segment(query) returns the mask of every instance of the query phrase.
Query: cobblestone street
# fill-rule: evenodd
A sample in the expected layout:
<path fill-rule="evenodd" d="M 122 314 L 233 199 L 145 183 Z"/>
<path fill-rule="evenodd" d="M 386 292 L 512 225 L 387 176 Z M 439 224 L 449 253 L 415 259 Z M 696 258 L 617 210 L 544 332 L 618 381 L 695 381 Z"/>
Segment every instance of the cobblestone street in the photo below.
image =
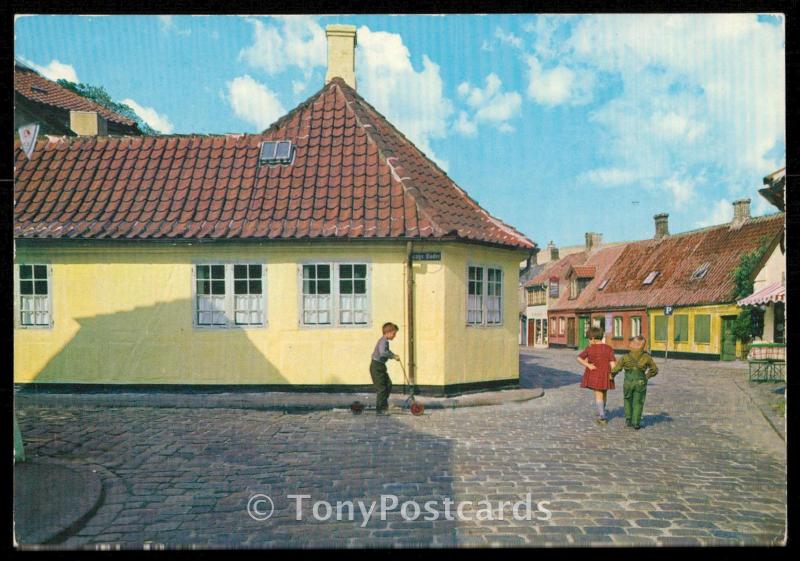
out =
<path fill-rule="evenodd" d="M 297 414 L 235 409 L 176 409 L 133 407 L 58 407 L 27 402 L 16 410 L 29 457 L 90 465 L 102 474 L 106 496 L 96 514 L 74 535 L 56 547 L 159 547 L 363 547 L 466 546 L 779 544 L 783 541 L 786 509 L 785 444 L 740 386 L 746 386 L 746 372 L 707 362 L 656 359 L 661 372 L 649 385 L 642 431 L 624 429 L 621 388 L 609 393 L 610 424 L 604 427 L 594 424 L 591 391 L 579 388 L 581 369 L 572 350 L 523 351 L 520 355 L 523 387 L 544 386 L 545 396 L 521 404 L 429 411 L 420 418 L 400 411 L 386 418 L 340 410 Z M 356 508 L 354 520 L 315 521 L 310 504 L 316 501 L 380 501 L 381 495 L 393 494 L 403 501 L 509 501 L 525 500 L 528 492 L 533 502 L 549 501 L 550 520 L 515 520 L 509 506 L 502 520 L 477 520 L 468 508 L 465 519 L 446 519 L 405 521 L 397 511 L 365 521 Z M 247 514 L 248 499 L 258 492 L 273 498 L 275 514 L 266 521 L 256 521 Z M 297 522 L 292 494 L 306 494 L 303 520 Z"/>

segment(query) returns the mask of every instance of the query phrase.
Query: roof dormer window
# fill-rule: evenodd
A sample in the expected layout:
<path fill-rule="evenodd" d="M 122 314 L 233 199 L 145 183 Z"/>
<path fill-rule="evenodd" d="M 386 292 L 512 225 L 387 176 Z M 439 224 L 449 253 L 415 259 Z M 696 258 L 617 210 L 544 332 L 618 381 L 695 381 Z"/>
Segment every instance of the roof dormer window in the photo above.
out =
<path fill-rule="evenodd" d="M 31 86 L 31 90 L 34 92 L 43 94 L 47 94 L 48 92 L 49 91 L 45 89 L 37 86 Z"/>
<path fill-rule="evenodd" d="M 697 280 L 701 279 L 706 276 L 707 273 L 710 266 L 709 262 L 704 263 L 695 270 L 692 275 L 690 280 Z"/>
<path fill-rule="evenodd" d="M 653 271 L 648 274 L 648 275 L 644 280 L 642 284 L 647 285 L 648 285 L 652 284 L 659 274 L 659 271 Z"/>
<path fill-rule="evenodd" d="M 602 290 L 605 288 L 609 281 L 609 279 L 604 279 L 600 284 L 598 287 L 598 290 Z"/>
<path fill-rule="evenodd" d="M 260 159 L 260 163 L 269 165 L 288 164 L 292 162 L 294 154 L 294 147 L 291 141 L 284 140 L 282 141 L 265 141 L 261 143 Z"/>

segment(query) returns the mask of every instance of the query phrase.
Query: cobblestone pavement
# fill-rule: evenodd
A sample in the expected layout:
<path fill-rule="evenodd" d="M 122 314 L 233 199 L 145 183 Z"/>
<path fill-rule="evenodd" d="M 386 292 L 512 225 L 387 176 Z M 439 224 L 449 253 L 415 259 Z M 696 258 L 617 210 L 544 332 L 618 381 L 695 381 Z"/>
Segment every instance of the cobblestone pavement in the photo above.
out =
<path fill-rule="evenodd" d="M 545 387 L 545 397 L 521 404 L 432 411 L 418 418 L 403 412 L 386 417 L 354 416 L 344 409 L 300 414 L 232 409 L 165 409 L 118 407 L 57 407 L 26 402 L 17 412 L 29 456 L 93 465 L 104 478 L 105 502 L 83 528 L 57 548 L 258 547 L 349 547 L 779 544 L 783 542 L 786 508 L 785 445 L 734 381 L 745 373 L 710 367 L 705 363 L 657 359 L 661 370 L 649 387 L 642 431 L 623 428 L 621 389 L 610 392 L 611 423 L 604 427 L 593 423 L 591 391 L 579 388 L 580 372 L 572 351 L 547 350 L 521 354 L 522 385 Z M 398 503 L 436 501 L 437 519 L 407 521 L 395 510 L 366 519 L 355 507 L 354 520 L 318 521 L 313 518 L 312 502 L 345 500 L 380 501 L 382 495 L 396 495 Z M 529 498 L 552 513 L 552 518 L 516 520 L 509 502 L 499 520 L 497 501 L 523 501 Z M 275 504 L 273 517 L 257 522 L 247 514 L 247 502 L 254 493 L 268 494 Z M 444 500 L 466 501 L 462 518 L 446 520 Z M 480 519 L 481 500 L 494 501 L 494 520 Z M 311 495 L 303 504 L 301 522 L 296 520 L 296 502 L 286 497 L 293 494 Z"/>

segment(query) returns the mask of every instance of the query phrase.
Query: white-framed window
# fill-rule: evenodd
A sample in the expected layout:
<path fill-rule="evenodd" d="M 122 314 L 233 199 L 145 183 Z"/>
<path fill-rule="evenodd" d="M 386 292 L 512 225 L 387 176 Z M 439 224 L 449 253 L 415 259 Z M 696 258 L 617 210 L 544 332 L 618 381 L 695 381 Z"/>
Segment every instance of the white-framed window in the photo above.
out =
<path fill-rule="evenodd" d="M 566 322 L 564 317 L 560 317 L 559 320 L 559 335 L 564 335 L 565 333 L 565 324 Z"/>
<path fill-rule="evenodd" d="M 369 325 L 370 320 L 369 303 L 369 265 L 363 262 L 318 262 L 302 264 L 301 269 L 302 297 L 301 324 L 307 326 L 330 326 L 334 325 L 349 326 Z"/>
<path fill-rule="evenodd" d="M 468 266 L 468 291 L 467 314 L 467 323 L 471 325 L 479 325 L 483 323 L 483 268 L 476 266 Z"/>
<path fill-rule="evenodd" d="M 229 327 L 262 326 L 266 324 L 265 274 L 267 269 L 263 263 L 197 263 L 194 267 L 195 292 L 194 325 L 200 327 L 224 328 Z"/>
<path fill-rule="evenodd" d="M 641 317 L 637 316 L 633 316 L 635 317 L 631 317 L 631 336 L 633 337 L 641 335 Z"/>
<path fill-rule="evenodd" d="M 303 301 L 302 320 L 304 325 L 330 325 L 332 321 L 331 274 L 331 263 L 319 264 L 303 264 L 302 269 L 302 297 Z"/>
<path fill-rule="evenodd" d="M 339 323 L 345 325 L 364 325 L 368 323 L 367 291 L 367 265 L 363 263 L 339 263 L 338 268 L 339 306 Z"/>
<path fill-rule="evenodd" d="M 50 265 L 44 264 L 18 264 L 17 269 L 17 294 L 18 292 L 16 322 L 19 327 L 30 328 L 48 328 L 52 326 L 51 278 L 52 274 Z"/>
<path fill-rule="evenodd" d="M 618 316 L 613 318 L 613 338 L 623 338 L 623 318 Z"/>
<path fill-rule="evenodd" d="M 503 320 L 503 274 L 502 269 L 495 267 L 469 265 L 467 273 L 467 282 L 468 286 L 467 297 L 467 325 L 501 325 Z"/>
<path fill-rule="evenodd" d="M 502 321 L 502 270 L 498 268 L 487 268 L 487 314 L 486 323 L 492 325 L 499 325 Z"/>
<path fill-rule="evenodd" d="M 234 321 L 236 325 L 264 325 L 264 293 L 263 288 L 264 266 L 259 264 L 233 264 L 234 307 Z"/>

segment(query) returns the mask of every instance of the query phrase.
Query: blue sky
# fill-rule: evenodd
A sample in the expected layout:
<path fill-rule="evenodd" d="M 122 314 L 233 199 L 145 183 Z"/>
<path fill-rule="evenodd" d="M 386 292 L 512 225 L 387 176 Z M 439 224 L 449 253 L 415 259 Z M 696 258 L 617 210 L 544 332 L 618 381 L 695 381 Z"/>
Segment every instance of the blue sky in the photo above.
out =
<path fill-rule="evenodd" d="M 775 211 L 757 193 L 764 176 L 785 165 L 785 106 L 784 21 L 780 15 L 611 15 L 543 16 L 532 15 L 264 17 L 212 16 L 25 16 L 15 20 L 15 55 L 52 79 L 63 78 L 104 86 L 111 96 L 132 106 L 148 124 L 165 133 L 258 132 L 323 86 L 326 61 L 324 27 L 329 23 L 349 23 L 358 27 L 357 70 L 358 90 L 486 209 L 524 232 L 543 247 L 552 239 L 559 246 L 581 244 L 586 231 L 602 232 L 607 242 L 652 237 L 654 213 L 669 212 L 672 233 L 731 220 L 733 199 L 750 196 L 754 215 Z"/>

